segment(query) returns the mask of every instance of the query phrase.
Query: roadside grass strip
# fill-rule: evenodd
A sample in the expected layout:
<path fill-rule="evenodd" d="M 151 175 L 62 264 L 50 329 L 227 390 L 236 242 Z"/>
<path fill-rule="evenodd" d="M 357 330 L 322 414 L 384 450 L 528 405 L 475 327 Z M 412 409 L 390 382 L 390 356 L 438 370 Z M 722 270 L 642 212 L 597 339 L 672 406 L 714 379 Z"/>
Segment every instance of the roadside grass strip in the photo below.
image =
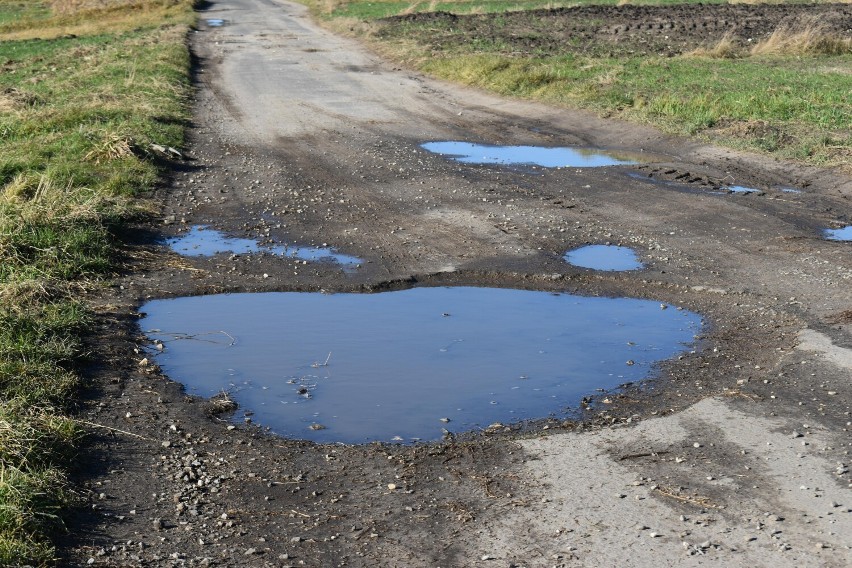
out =
<path fill-rule="evenodd" d="M 189 57 L 185 42 L 187 27 L 194 19 L 191 0 L 59 0 L 52 2 L 0 0 L 0 277 L 0 565 L 51 565 L 57 556 L 51 538 L 65 530 L 62 514 L 77 501 L 67 478 L 84 431 L 72 416 L 81 379 L 78 372 L 85 356 L 82 339 L 95 321 L 84 298 L 116 270 L 121 253 L 114 231 L 133 216 L 145 213 L 144 205 L 135 198 L 153 187 L 160 172 L 155 147 L 181 147 L 189 112 Z"/>
<path fill-rule="evenodd" d="M 333 28 L 365 38 L 382 54 L 433 76 L 504 95 L 595 111 L 600 115 L 650 124 L 670 133 L 698 136 L 710 142 L 817 165 L 849 167 L 852 156 L 852 99 L 849 95 L 849 77 L 852 72 L 852 38 L 848 32 L 832 32 L 818 19 L 805 17 L 782 23 L 769 35 L 752 40 L 720 32 L 717 38 L 698 39 L 694 48 L 680 53 L 632 53 L 626 45 L 556 35 L 548 42 L 550 21 L 543 12 L 490 14 L 506 4 L 470 1 L 410 4 L 406 9 L 398 2 L 363 2 L 359 1 L 313 4 L 313 11 Z M 457 15 L 415 19 L 389 17 L 438 10 Z M 512 9 L 536 10 L 546 6 L 536 1 L 515 3 Z M 514 40 L 513 33 L 526 34 L 537 43 L 527 48 Z M 669 5 L 675 2 L 649 0 L 628 3 L 639 5 Z M 522 18 L 523 25 L 501 32 L 515 17 Z M 616 4 L 612 2 L 571 2 L 571 6 Z M 473 18 L 489 18 L 478 23 Z"/>

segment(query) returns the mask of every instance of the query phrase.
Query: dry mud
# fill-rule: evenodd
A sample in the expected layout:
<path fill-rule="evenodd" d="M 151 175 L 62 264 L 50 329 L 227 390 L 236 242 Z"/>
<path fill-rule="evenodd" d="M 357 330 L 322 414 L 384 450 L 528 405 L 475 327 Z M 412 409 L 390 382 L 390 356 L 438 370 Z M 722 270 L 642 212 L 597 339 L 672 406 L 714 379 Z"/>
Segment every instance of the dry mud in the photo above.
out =
<path fill-rule="evenodd" d="M 201 27 L 192 37 L 198 89 L 187 160 L 175 163 L 172 179 L 154 197 L 163 207 L 157 219 L 128 232 L 127 273 L 99 295 L 100 333 L 92 339 L 91 385 L 81 416 L 92 425 L 77 476 L 88 504 L 70 520 L 63 565 L 128 566 L 694 566 L 848 566 L 852 558 L 852 478 L 849 473 L 852 334 L 852 247 L 820 238 L 821 228 L 848 223 L 852 180 L 839 173 L 719 149 L 583 113 L 503 100 L 437 82 L 391 67 L 351 42 L 317 29 L 297 5 L 269 0 L 212 1 L 202 18 L 223 18 L 224 27 Z M 146 299 L 239 291 L 383 291 L 418 285 L 493 286 L 655 299 L 700 312 L 709 323 L 694 352 L 662 365 L 648 382 L 592 395 L 568 416 L 499 428 L 422 446 L 322 446 L 272 436 L 252 424 L 233 425 L 210 401 L 189 396 L 147 359 L 137 311 Z M 462 165 L 425 151 L 418 145 L 431 140 L 464 140 L 484 143 L 595 147 L 644 153 L 648 164 L 591 169 L 544 169 Z M 260 255 L 181 258 L 161 244 L 195 224 L 207 224 L 234 236 L 332 246 L 368 261 L 357 271 Z M 574 245 L 605 242 L 633 246 L 648 268 L 634 273 L 601 273 L 567 266 L 560 256 Z M 758 188 L 762 192 L 743 196 L 718 190 L 731 183 Z"/>

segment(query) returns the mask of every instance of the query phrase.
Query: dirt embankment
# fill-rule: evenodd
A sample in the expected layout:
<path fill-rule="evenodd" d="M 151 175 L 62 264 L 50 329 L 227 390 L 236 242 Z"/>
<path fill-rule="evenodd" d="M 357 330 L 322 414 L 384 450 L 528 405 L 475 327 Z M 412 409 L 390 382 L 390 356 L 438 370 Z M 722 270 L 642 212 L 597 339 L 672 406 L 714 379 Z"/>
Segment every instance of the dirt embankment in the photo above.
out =
<path fill-rule="evenodd" d="M 386 19 L 388 28 L 378 33 L 415 38 L 422 34 L 422 41 L 445 50 L 470 45 L 472 41 L 486 41 L 516 55 L 542 56 L 575 53 L 602 56 L 643 55 L 679 55 L 699 48 L 712 46 L 725 37 L 738 47 L 747 48 L 767 39 L 778 29 L 788 34 L 808 29 L 836 37 L 849 37 L 852 29 L 852 7 L 848 4 L 799 5 L 781 4 L 747 4 L 652 6 L 594 6 L 475 15 L 457 15 L 441 12 L 405 15 Z M 405 23 L 431 24 L 428 28 L 419 25 L 412 28 Z"/>

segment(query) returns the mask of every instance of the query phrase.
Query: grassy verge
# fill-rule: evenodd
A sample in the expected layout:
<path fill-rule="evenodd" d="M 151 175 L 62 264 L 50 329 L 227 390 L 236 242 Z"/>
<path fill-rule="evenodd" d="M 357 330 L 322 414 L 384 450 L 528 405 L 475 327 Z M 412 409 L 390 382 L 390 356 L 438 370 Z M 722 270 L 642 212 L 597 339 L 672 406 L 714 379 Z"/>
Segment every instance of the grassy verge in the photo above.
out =
<path fill-rule="evenodd" d="M 82 431 L 69 414 L 80 379 L 75 371 L 83 355 L 79 338 L 93 321 L 82 298 L 112 269 L 117 245 L 111 231 L 134 211 L 134 195 L 151 187 L 159 174 L 150 153 L 151 143 L 180 147 L 187 114 L 189 57 L 184 42 L 187 26 L 192 20 L 192 0 L 68 0 L 42 1 L 0 0 L 0 271 L 0 565 L 51 565 L 55 553 L 50 539 L 62 526 L 62 511 L 73 499 L 65 478 Z"/>
<path fill-rule="evenodd" d="M 514 3 L 470 0 L 435 3 L 341 1 L 331 4 L 311 4 L 316 14 L 334 28 L 353 32 L 373 43 L 382 54 L 438 77 L 516 97 L 593 110 L 602 115 L 651 124 L 671 133 L 699 136 L 716 143 L 817 165 L 849 167 L 852 162 L 852 102 L 849 95 L 849 78 L 852 73 L 852 40 L 846 32 L 826 32 L 819 21 L 797 20 L 797 27 L 779 27 L 771 36 L 751 38 L 696 33 L 673 48 L 649 35 L 613 42 L 599 34 L 569 35 L 564 23 L 549 18 L 542 12 L 505 12 L 506 8 L 536 10 L 544 4 L 535 0 Z M 468 16 L 417 18 L 385 18 L 430 10 L 440 10 Z M 689 4 L 693 1 L 637 0 L 629 4 L 658 5 Z M 584 0 L 569 5 L 611 5 L 624 2 Z M 590 20 L 601 15 L 591 15 L 586 32 L 609 23 Z M 657 40 L 661 51 L 653 51 Z M 579 23 L 572 15 L 571 26 Z"/>
<path fill-rule="evenodd" d="M 441 11 L 456 14 L 475 14 L 494 13 L 591 5 L 606 5 L 611 6 L 623 4 L 646 5 L 670 5 L 687 3 L 691 0 L 445 0 L 321 0 L 314 5 L 319 12 L 331 18 L 356 18 L 369 20 L 405 14 L 435 12 Z M 701 0 L 706 4 L 726 4 L 728 0 Z"/>

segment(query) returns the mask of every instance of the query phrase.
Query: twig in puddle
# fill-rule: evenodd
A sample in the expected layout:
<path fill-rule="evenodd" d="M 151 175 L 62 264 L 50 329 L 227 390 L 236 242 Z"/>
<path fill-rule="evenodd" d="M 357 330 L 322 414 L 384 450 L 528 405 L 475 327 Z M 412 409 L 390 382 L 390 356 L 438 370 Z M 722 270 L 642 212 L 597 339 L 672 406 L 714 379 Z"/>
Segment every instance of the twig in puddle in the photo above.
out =
<path fill-rule="evenodd" d="M 235 345 L 237 339 L 224 330 L 216 331 L 202 332 L 194 334 L 173 333 L 165 332 L 156 332 L 161 335 L 168 336 L 172 338 L 170 341 L 184 340 L 191 340 L 202 341 L 217 344 L 221 344 L 220 342 L 207 339 L 201 339 L 199 337 L 220 334 L 225 336 L 231 340 L 227 346 L 229 347 Z"/>
<path fill-rule="evenodd" d="M 331 356 L 332 354 L 330 351 L 324 363 L 315 362 L 310 366 L 313 368 L 323 367 L 327 367 Z"/>

